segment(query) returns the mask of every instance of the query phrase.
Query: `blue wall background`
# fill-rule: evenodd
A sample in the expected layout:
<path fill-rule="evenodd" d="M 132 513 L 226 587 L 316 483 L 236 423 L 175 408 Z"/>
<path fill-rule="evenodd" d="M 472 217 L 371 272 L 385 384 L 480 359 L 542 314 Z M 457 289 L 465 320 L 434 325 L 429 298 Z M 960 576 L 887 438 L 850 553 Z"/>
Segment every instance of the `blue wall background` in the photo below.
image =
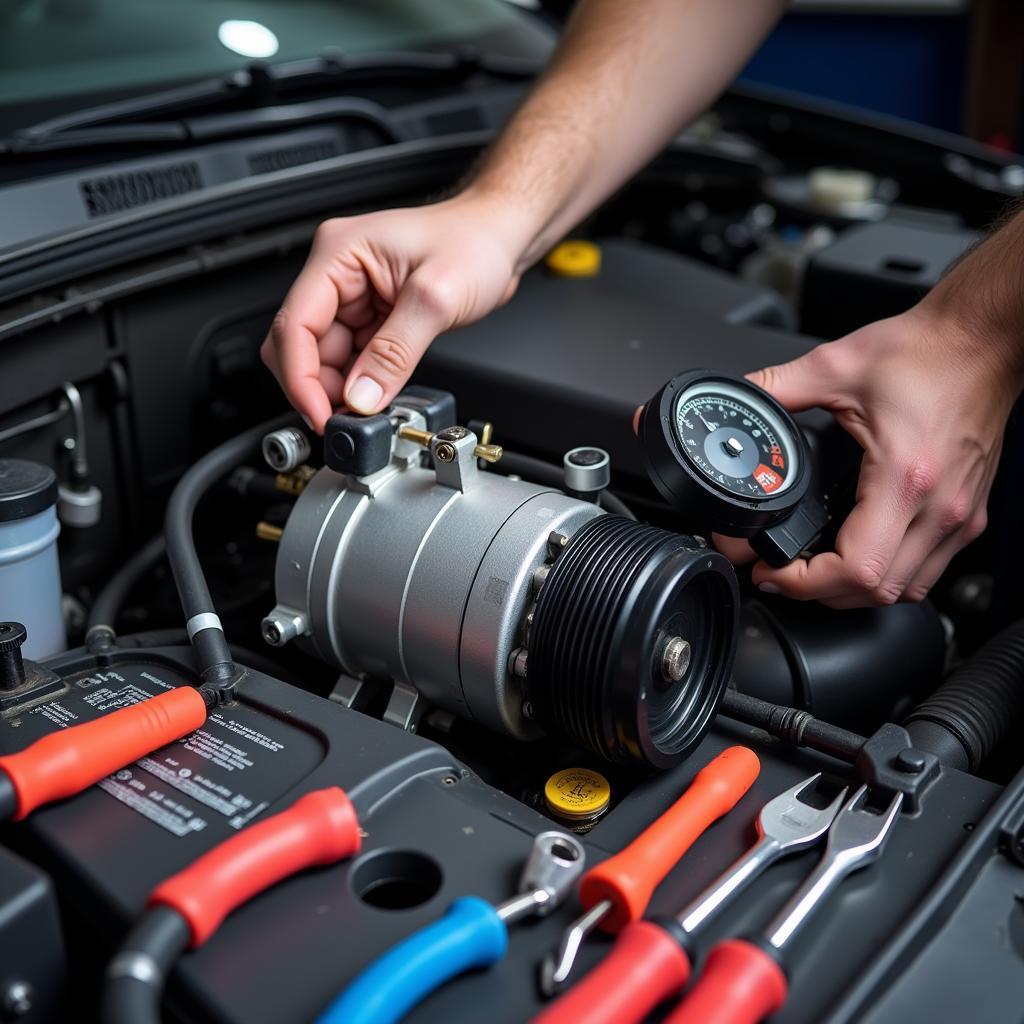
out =
<path fill-rule="evenodd" d="M 967 15 L 931 16 L 844 15 L 793 13 L 787 15 L 741 74 L 741 80 L 769 84 L 886 113 L 955 132 L 961 132 L 967 50 L 969 43 L 969 19 Z"/>

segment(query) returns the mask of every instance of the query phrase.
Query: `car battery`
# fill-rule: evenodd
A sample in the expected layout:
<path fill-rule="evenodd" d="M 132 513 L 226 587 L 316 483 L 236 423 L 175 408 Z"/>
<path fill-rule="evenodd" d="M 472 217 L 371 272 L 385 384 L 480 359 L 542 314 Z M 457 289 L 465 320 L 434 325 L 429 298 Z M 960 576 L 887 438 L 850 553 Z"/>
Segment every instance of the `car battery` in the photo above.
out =
<path fill-rule="evenodd" d="M 181 957 L 163 1004 L 170 1020 L 259 1023 L 313 1020 L 370 961 L 441 914 L 454 899 L 471 893 L 496 905 L 513 894 L 518 872 L 536 834 L 554 826 L 541 812 L 486 784 L 438 744 L 258 673 L 247 674 L 234 701 L 213 710 L 202 728 L 116 772 L 73 799 L 40 809 L 5 834 L 52 877 L 65 905 L 71 957 L 108 957 L 143 910 L 150 890 L 229 836 L 314 789 L 339 784 L 351 796 L 365 834 L 361 853 L 351 861 L 302 872 L 260 895 L 231 915 L 203 948 Z M 792 972 L 790 1000 L 776 1021 L 821 1021 L 922 900 L 999 793 L 998 785 L 948 770 L 929 789 L 918 813 L 901 817 L 880 863 L 850 879 L 814 923 L 814 941 L 803 945 Z M 591 866 L 623 847 L 671 804 L 712 757 L 737 742 L 753 747 L 761 761 L 760 777 L 732 811 L 708 829 L 654 893 L 649 914 L 676 913 L 752 843 L 758 808 L 816 769 L 847 777 L 850 768 L 825 757 L 784 747 L 752 728 L 721 719 L 691 759 L 667 773 L 635 778 L 629 792 L 582 837 Z M 62 691 L 0 720 L 0 753 L 15 752 L 41 736 L 196 680 L 189 648 L 114 649 L 100 657 L 74 651 L 46 663 L 64 681 Z M 579 911 L 572 899 L 546 918 L 526 921 L 510 931 L 508 954 L 491 969 L 469 973 L 444 986 L 409 1014 L 410 1022 L 479 1020 L 482 1005 L 494 1022 L 529 1020 L 544 1004 L 536 984 L 538 963 Z M 811 850 L 773 868 L 707 932 L 707 942 L 760 930 L 816 862 Z M 611 936 L 597 936 L 581 952 L 581 973 L 609 951 Z"/>

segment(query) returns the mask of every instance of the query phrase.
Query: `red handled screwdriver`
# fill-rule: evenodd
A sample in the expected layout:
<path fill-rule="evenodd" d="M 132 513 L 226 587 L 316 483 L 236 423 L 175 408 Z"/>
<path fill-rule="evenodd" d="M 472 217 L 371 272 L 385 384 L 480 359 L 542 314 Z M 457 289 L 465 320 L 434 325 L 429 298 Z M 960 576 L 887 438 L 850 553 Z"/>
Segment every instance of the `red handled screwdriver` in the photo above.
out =
<path fill-rule="evenodd" d="M 755 752 L 743 746 L 733 746 L 722 752 L 700 771 L 684 794 L 664 813 L 619 853 L 590 869 L 580 881 L 580 901 L 585 913 L 564 932 L 557 954 L 546 957 L 541 967 L 541 989 L 551 996 L 565 986 L 582 943 L 596 927 L 615 933 L 642 917 L 655 888 L 708 827 L 734 807 L 758 776 L 760 764 Z"/>
<path fill-rule="evenodd" d="M 274 884 L 306 868 L 333 863 L 359 853 L 361 834 L 355 810 L 342 788 L 330 787 L 304 795 L 284 811 L 251 826 L 218 845 L 182 871 L 161 883 L 151 894 L 147 911 L 108 966 L 103 997 L 102 1020 L 107 1024 L 160 1024 L 160 1003 L 164 984 L 173 964 L 186 948 L 196 948 L 208 940 L 228 914 Z"/>
<path fill-rule="evenodd" d="M 535 1019 L 535 1024 L 638 1024 L 663 1000 L 682 991 L 690 975 L 690 948 L 693 936 L 735 898 L 770 865 L 788 855 L 810 848 L 824 836 L 845 798 L 845 788 L 825 809 L 812 806 L 803 799 L 817 783 L 821 774 L 816 774 L 776 796 L 761 808 L 757 821 L 758 838 L 751 848 L 676 917 L 665 920 L 647 920 L 630 923 L 620 933 L 610 954 L 583 979 Z"/>

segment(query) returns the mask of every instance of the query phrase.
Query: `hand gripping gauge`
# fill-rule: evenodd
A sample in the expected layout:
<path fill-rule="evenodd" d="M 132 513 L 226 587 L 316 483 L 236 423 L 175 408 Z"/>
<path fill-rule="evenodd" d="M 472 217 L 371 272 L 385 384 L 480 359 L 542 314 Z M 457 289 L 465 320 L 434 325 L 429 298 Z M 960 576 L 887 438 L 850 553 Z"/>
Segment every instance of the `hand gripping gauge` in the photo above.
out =
<path fill-rule="evenodd" d="M 710 370 L 689 370 L 671 379 L 644 407 L 638 429 L 649 476 L 663 497 L 678 510 L 728 536 L 750 538 L 754 550 L 771 565 L 786 565 L 818 537 L 830 518 L 823 499 L 814 492 L 811 454 L 805 437 L 788 412 L 768 393 L 741 376 Z"/>

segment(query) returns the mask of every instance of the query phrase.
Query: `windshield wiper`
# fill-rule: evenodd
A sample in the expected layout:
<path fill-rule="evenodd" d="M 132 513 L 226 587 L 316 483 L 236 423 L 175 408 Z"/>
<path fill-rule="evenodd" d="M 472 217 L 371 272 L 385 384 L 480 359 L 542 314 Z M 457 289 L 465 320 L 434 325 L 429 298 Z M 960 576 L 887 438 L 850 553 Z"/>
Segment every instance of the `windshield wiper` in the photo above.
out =
<path fill-rule="evenodd" d="M 55 133 L 30 137 L 18 136 L 0 141 L 0 154 L 10 156 L 66 153 L 77 150 L 101 147 L 136 147 L 199 144 L 308 126 L 323 122 L 353 121 L 371 127 L 389 143 L 405 141 L 407 133 L 383 105 L 347 95 L 262 108 L 237 110 L 174 120 L 67 128 Z"/>
<path fill-rule="evenodd" d="M 478 54 L 470 49 L 444 53 L 405 51 L 346 56 L 329 50 L 321 56 L 274 64 L 255 62 L 233 73 L 74 111 L 19 130 L 2 145 L 8 152 L 60 148 L 55 137 L 82 132 L 75 144 L 181 141 L 190 139 L 186 117 L 213 109 L 238 107 L 242 113 L 276 106 L 306 89 L 323 93 L 360 84 L 378 85 L 392 81 L 407 83 L 412 79 L 459 82 L 477 73 L 500 79 L 523 80 L 534 77 L 540 69 L 536 61 Z M 373 103 L 374 116 L 385 108 Z M 348 97 L 344 101 L 350 105 L 362 102 Z M 91 130 L 87 139 L 82 130 Z M 176 118 L 162 123 L 160 118 Z"/>

